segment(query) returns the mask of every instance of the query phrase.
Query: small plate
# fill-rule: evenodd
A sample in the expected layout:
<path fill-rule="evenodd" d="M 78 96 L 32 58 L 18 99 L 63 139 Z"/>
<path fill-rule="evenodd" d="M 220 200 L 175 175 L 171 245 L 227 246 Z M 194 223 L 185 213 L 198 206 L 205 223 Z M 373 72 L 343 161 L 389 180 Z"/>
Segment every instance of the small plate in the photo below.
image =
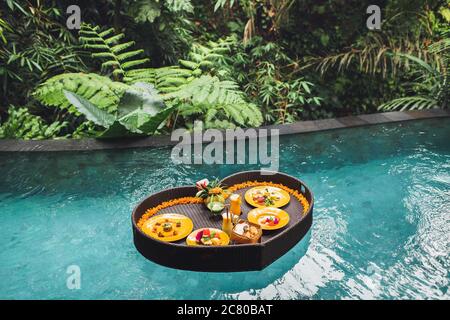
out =
<path fill-rule="evenodd" d="M 223 231 L 219 229 L 213 228 L 202 228 L 194 231 L 187 237 L 186 241 L 187 245 L 192 246 L 209 246 L 197 243 L 196 238 L 197 234 L 201 231 L 207 229 L 209 229 L 211 233 L 212 232 L 218 233 L 221 241 L 221 244 L 217 246 L 225 246 L 229 244 L 230 240 L 229 236 Z M 215 246 L 213 245 L 208 245 L 211 246 Z"/>
<path fill-rule="evenodd" d="M 193 223 L 191 219 L 184 215 L 178 214 L 172 214 L 163 214 L 152 217 L 146 221 L 142 227 L 142 231 L 147 235 L 161 241 L 167 242 L 171 242 L 180 240 L 186 237 L 193 229 Z M 164 223 L 170 225 L 170 231 L 164 231 Z"/>
<path fill-rule="evenodd" d="M 288 224 L 290 219 L 289 215 L 286 211 L 276 208 L 270 207 L 265 208 L 257 208 L 250 211 L 249 212 L 247 217 L 250 222 L 260 225 L 263 230 L 274 230 L 282 228 Z M 263 222 L 268 218 L 276 218 L 280 221 L 275 225 L 271 226 Z"/>
<path fill-rule="evenodd" d="M 279 208 L 284 206 L 290 202 L 290 197 L 289 193 L 282 189 L 276 187 L 268 186 L 259 186 L 250 189 L 246 191 L 245 196 L 245 200 L 251 205 L 258 208 L 271 207 Z M 260 193 L 265 194 L 263 193 L 269 192 L 273 196 L 279 197 L 273 204 L 266 205 L 265 203 L 259 203 L 252 198 L 255 193 Z"/>

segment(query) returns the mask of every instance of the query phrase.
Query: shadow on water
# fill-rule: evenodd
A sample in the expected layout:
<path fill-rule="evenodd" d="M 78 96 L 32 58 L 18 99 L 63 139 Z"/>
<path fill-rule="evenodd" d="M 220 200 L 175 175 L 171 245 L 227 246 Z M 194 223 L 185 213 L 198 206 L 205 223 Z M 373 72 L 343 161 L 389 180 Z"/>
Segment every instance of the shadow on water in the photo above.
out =
<path fill-rule="evenodd" d="M 190 296 L 186 292 L 186 297 L 195 298 L 203 298 L 214 297 L 214 290 L 220 290 L 222 294 L 230 294 L 245 291 L 262 289 L 266 287 L 282 277 L 296 266 L 305 255 L 310 245 L 311 239 L 311 231 L 309 231 L 302 240 L 283 256 L 261 271 L 216 273 L 186 271 L 176 270 L 177 278 L 186 279 L 186 286 L 202 288 L 204 296 Z M 173 273 L 175 270 L 167 268 L 146 260 L 141 267 L 141 271 L 152 280 L 154 285 L 163 288 L 167 282 L 173 281 Z M 155 272 L 159 272 L 160 276 L 157 279 L 153 276 Z M 191 292 L 199 292 L 199 290 L 194 290 Z M 167 272 L 163 272 L 165 268 Z M 190 289 L 186 288 L 187 292 Z"/>

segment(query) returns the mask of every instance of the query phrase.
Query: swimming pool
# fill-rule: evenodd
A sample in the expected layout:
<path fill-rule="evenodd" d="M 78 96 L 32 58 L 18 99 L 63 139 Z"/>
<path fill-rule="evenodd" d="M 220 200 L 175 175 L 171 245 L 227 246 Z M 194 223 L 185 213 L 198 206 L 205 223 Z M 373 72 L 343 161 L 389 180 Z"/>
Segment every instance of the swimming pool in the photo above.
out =
<path fill-rule="evenodd" d="M 280 170 L 304 180 L 315 193 L 314 223 L 309 233 L 297 246 L 263 271 L 236 273 L 200 273 L 168 269 L 148 261 L 137 252 L 132 241 L 130 214 L 135 204 L 152 192 L 179 185 L 192 184 L 200 177 L 225 176 L 238 171 L 258 168 L 250 165 L 213 166 L 203 165 L 173 165 L 170 160 L 170 148 L 64 153 L 0 153 L 0 298 L 29 299 L 221 299 L 345 299 L 372 298 L 376 299 L 417 298 L 449 299 L 450 241 L 450 119 L 432 119 L 405 123 L 381 125 L 281 137 Z M 71 290 L 66 285 L 67 267 L 75 264 L 81 269 L 81 290 Z"/>

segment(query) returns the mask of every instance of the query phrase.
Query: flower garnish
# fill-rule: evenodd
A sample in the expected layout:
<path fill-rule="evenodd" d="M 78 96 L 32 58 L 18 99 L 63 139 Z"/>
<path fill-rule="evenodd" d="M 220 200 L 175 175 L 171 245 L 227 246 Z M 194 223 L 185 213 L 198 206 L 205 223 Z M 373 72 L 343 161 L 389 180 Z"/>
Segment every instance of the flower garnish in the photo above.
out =
<path fill-rule="evenodd" d="M 198 197 L 205 199 L 212 195 L 222 195 L 224 194 L 224 190 L 222 186 L 222 185 L 218 179 L 216 179 L 210 183 L 207 179 L 203 179 L 196 183 L 197 189 L 199 190 L 196 195 Z"/>
<path fill-rule="evenodd" d="M 215 188 L 210 189 L 209 194 L 218 195 L 216 194 L 221 194 L 223 191 L 223 189 L 219 187 L 215 187 Z"/>
<path fill-rule="evenodd" d="M 209 184 L 209 180 L 207 179 L 203 179 L 197 182 L 196 183 L 197 189 L 200 190 L 198 191 L 203 190 L 207 188 Z"/>

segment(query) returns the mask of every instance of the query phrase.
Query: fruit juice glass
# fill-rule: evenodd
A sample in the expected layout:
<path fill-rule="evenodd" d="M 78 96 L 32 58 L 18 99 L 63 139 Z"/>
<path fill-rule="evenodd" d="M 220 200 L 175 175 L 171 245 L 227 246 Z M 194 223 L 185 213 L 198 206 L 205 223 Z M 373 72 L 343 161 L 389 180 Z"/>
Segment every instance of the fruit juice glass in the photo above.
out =
<path fill-rule="evenodd" d="M 241 196 L 238 194 L 233 194 L 229 196 L 230 200 L 230 210 L 231 214 L 238 216 L 240 216 L 242 212 L 241 211 Z"/>

